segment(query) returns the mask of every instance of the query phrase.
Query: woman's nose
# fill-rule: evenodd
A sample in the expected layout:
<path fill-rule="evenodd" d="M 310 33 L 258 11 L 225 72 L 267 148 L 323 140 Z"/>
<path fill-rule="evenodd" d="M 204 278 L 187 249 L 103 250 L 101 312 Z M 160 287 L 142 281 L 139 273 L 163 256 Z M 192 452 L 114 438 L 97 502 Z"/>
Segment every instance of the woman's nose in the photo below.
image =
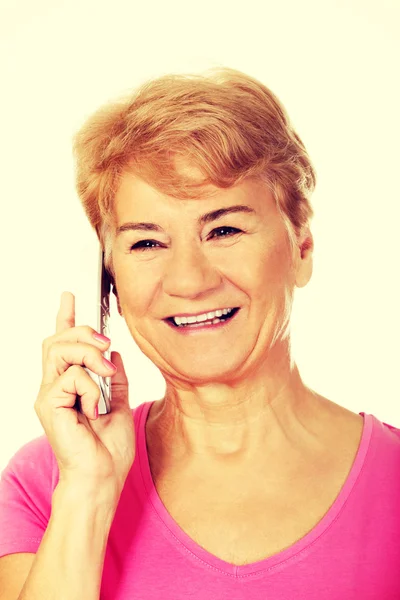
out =
<path fill-rule="evenodd" d="M 168 262 L 163 275 L 163 288 L 166 293 L 173 296 L 183 296 L 190 297 L 198 295 L 211 290 L 219 286 L 221 281 L 221 277 L 216 267 L 211 264 L 200 248 L 191 246 L 185 246 L 185 248 L 176 249 L 172 254 Z"/>

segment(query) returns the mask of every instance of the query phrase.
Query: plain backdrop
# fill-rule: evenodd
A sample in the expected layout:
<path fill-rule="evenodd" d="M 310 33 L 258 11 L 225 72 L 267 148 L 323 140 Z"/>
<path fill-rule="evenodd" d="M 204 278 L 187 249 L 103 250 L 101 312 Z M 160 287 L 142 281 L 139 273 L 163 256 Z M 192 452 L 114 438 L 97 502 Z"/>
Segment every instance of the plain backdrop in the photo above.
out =
<path fill-rule="evenodd" d="M 196 72 L 218 65 L 234 67 L 258 78 L 275 92 L 285 106 L 316 167 L 318 182 L 312 201 L 316 216 L 312 223 L 315 245 L 313 278 L 306 288 L 297 290 L 292 322 L 293 353 L 305 382 L 318 392 L 353 411 L 369 413 L 400 428 L 399 343 L 400 324 L 399 247 L 399 49 L 399 5 L 397 1 L 342 0 L 262 1 L 203 0 L 198 2 L 156 0 L 147 2 L 82 0 L 2 0 L 0 12 L 1 100 L 1 308 L 2 322 L 1 365 L 0 470 L 23 444 L 44 433 L 33 407 L 41 380 L 41 344 L 54 330 L 61 292 L 67 289 L 76 295 L 77 324 L 96 326 L 97 264 L 98 240 L 86 219 L 75 191 L 71 141 L 74 132 L 98 106 L 148 79 L 169 72 Z M 138 350 L 117 310 L 112 296 L 111 347 L 121 353 L 129 377 L 131 406 L 163 397 L 164 382 L 157 368 Z"/>

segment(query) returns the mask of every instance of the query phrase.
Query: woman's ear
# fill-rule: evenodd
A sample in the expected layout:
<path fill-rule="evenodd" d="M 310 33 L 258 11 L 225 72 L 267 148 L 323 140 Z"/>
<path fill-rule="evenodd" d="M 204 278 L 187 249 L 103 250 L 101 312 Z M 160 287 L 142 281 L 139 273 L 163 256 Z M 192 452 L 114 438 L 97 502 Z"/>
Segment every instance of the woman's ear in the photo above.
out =
<path fill-rule="evenodd" d="M 296 286 L 300 288 L 305 286 L 311 278 L 313 269 L 313 258 L 314 242 L 312 234 L 308 227 L 307 227 L 298 243 L 299 253 L 298 263 L 296 277 Z"/>
<path fill-rule="evenodd" d="M 114 282 L 112 286 L 112 291 L 114 294 L 116 298 L 117 302 L 118 311 L 120 315 L 120 316 L 124 316 L 123 315 L 119 300 L 117 288 L 116 287 Z"/>
<path fill-rule="evenodd" d="M 301 258 L 304 259 L 306 254 L 308 251 L 312 252 L 314 248 L 314 244 L 313 237 L 310 231 L 308 233 L 303 240 L 301 244 Z"/>

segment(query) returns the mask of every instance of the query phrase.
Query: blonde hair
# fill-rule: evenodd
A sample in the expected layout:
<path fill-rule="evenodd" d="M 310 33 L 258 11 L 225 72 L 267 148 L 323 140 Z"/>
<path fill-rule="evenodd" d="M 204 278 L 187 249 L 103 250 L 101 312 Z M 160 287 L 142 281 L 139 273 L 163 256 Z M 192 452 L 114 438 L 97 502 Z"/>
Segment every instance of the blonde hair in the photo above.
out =
<path fill-rule="evenodd" d="M 210 69 L 203 74 L 169 74 L 144 83 L 137 90 L 104 105 L 88 118 L 73 138 L 73 147 L 76 169 L 76 189 L 89 222 L 95 230 L 105 252 L 105 266 L 114 278 L 111 251 L 111 238 L 114 222 L 113 203 L 122 175 L 126 172 L 135 173 L 153 187 L 168 195 L 182 199 L 207 197 L 213 194 L 210 185 L 226 189 L 250 177 L 263 180 L 271 191 L 286 227 L 292 248 L 313 215 L 310 199 L 316 183 L 315 172 L 302 141 L 292 127 L 285 109 L 274 94 L 259 81 L 235 69 L 218 67 Z M 179 159 L 197 168 L 202 178 L 194 177 L 187 171 L 176 169 Z"/>

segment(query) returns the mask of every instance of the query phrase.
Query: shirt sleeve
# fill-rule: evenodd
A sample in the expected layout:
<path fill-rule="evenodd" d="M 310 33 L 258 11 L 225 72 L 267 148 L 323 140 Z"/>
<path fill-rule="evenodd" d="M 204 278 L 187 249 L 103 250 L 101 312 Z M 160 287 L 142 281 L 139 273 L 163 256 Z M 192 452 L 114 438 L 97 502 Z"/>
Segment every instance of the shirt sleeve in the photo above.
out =
<path fill-rule="evenodd" d="M 49 522 L 51 511 L 51 504 L 53 492 L 58 482 L 58 466 L 51 447 L 45 435 L 30 441 L 18 450 L 1 473 L 0 478 L 0 556 L 21 552 L 27 552 L 36 553 Z"/>

